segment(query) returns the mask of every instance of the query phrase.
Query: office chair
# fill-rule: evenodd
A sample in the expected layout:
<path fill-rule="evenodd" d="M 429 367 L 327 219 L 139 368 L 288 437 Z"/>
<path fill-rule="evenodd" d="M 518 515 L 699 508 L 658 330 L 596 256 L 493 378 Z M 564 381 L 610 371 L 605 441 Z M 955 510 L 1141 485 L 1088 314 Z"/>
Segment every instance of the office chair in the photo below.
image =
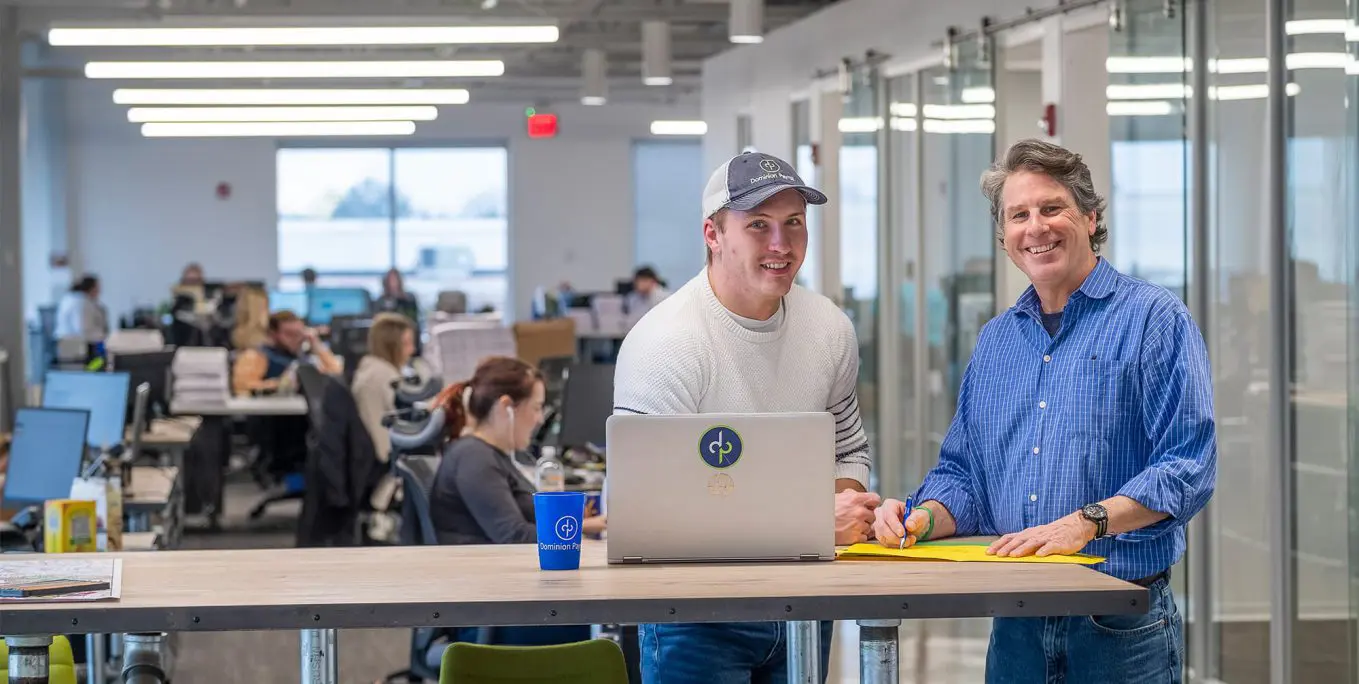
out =
<path fill-rule="evenodd" d="M 400 478 L 403 486 L 402 523 L 402 542 L 406 544 L 438 545 L 438 541 L 430 513 L 430 494 L 440 456 L 392 455 L 393 468 Z M 401 681 L 417 683 L 429 680 L 440 680 L 440 648 L 454 640 L 453 631 L 445 628 L 417 628 L 412 630 L 408 669 L 388 675 L 383 681 L 390 683 Z M 491 639 L 491 628 L 483 628 L 478 631 L 478 643 L 488 643 Z M 442 427 L 442 418 L 438 422 Z"/>
<path fill-rule="evenodd" d="M 287 464 L 288 469 L 282 476 L 251 509 L 249 513 L 249 519 L 256 520 L 262 517 L 267 507 L 274 503 L 301 498 L 305 492 L 306 486 L 302 470 L 305 466 L 305 458 L 300 462 Z M 296 369 L 298 383 L 308 407 L 308 426 L 307 447 L 309 452 L 313 439 L 311 432 L 321 429 L 322 404 L 321 400 L 325 387 L 325 376 L 314 366 L 303 364 Z"/>
<path fill-rule="evenodd" d="M 547 684 L 629 684 L 628 674 L 623 653 L 617 644 L 604 638 L 575 643 L 547 646 L 518 647 L 455 643 L 444 650 L 439 684 L 505 684 L 515 682 L 531 682 Z"/>

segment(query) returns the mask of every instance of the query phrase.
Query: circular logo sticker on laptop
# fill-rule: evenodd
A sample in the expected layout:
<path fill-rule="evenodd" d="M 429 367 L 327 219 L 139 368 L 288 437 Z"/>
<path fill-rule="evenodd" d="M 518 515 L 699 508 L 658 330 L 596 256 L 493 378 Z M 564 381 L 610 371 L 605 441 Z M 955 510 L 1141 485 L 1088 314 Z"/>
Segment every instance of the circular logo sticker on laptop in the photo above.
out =
<path fill-rule="evenodd" d="M 720 472 L 712 475 L 708 481 L 708 490 L 710 495 L 719 496 L 726 496 L 734 492 L 735 484 L 731 477 L 725 473 Z"/>
<path fill-rule="evenodd" d="M 740 438 L 736 431 L 727 426 L 716 426 L 708 429 L 704 434 L 699 443 L 699 452 L 702 459 L 712 467 L 720 469 L 729 468 L 739 460 L 742 454 L 743 446 Z"/>

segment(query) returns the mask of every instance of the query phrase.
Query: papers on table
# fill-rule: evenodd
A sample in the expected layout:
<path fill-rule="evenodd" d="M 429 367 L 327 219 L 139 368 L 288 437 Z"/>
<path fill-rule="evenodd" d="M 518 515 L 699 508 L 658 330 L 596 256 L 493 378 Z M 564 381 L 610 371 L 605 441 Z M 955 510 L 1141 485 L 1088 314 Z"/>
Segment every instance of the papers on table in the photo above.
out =
<path fill-rule="evenodd" d="M 837 559 L 850 560 L 870 559 L 976 562 L 1061 563 L 1091 565 L 1104 562 L 1105 558 L 1083 554 L 1015 557 L 999 557 L 985 553 L 992 540 L 978 540 L 959 539 L 921 542 L 905 549 L 883 546 L 876 543 L 860 543 L 839 551 Z"/>
<path fill-rule="evenodd" d="M 0 590 L 7 590 L 0 594 L 0 603 L 81 602 L 116 600 L 121 597 L 121 581 L 122 563 L 120 559 L 54 559 L 34 556 L 33 559 L 0 559 Z M 68 583 L 77 585 L 91 582 L 103 584 L 106 588 L 90 591 L 78 591 L 70 593 L 43 594 L 57 584 Z M 3 594 L 31 592 L 39 595 L 10 597 Z"/>

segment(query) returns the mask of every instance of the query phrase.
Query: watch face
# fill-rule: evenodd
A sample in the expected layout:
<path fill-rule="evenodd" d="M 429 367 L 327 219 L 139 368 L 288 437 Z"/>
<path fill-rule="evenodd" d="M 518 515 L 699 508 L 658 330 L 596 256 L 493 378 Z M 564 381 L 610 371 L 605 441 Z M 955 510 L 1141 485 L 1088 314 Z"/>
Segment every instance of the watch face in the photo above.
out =
<path fill-rule="evenodd" d="M 1103 507 L 1095 505 L 1088 505 L 1083 508 L 1083 514 L 1088 518 L 1094 520 L 1103 520 L 1106 516 L 1106 512 Z"/>

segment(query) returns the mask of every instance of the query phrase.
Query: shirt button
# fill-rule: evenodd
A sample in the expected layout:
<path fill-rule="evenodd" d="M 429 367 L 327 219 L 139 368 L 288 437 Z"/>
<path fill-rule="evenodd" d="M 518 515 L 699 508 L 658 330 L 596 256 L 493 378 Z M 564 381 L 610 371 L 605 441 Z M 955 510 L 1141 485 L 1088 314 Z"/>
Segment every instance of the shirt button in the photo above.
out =
<path fill-rule="evenodd" d="M 1036 446 L 1032 450 L 1034 454 L 1038 454 L 1040 452 L 1040 448 Z"/>
<path fill-rule="evenodd" d="M 1046 364 L 1047 363 L 1051 361 L 1051 356 L 1049 355 L 1045 355 L 1043 356 L 1043 360 Z"/>
<path fill-rule="evenodd" d="M 1040 401 L 1039 404 L 1039 408 L 1041 409 L 1045 409 L 1047 405 L 1045 401 Z"/>
<path fill-rule="evenodd" d="M 1031 494 L 1029 498 L 1031 502 L 1036 502 L 1038 498 L 1036 494 Z"/>

